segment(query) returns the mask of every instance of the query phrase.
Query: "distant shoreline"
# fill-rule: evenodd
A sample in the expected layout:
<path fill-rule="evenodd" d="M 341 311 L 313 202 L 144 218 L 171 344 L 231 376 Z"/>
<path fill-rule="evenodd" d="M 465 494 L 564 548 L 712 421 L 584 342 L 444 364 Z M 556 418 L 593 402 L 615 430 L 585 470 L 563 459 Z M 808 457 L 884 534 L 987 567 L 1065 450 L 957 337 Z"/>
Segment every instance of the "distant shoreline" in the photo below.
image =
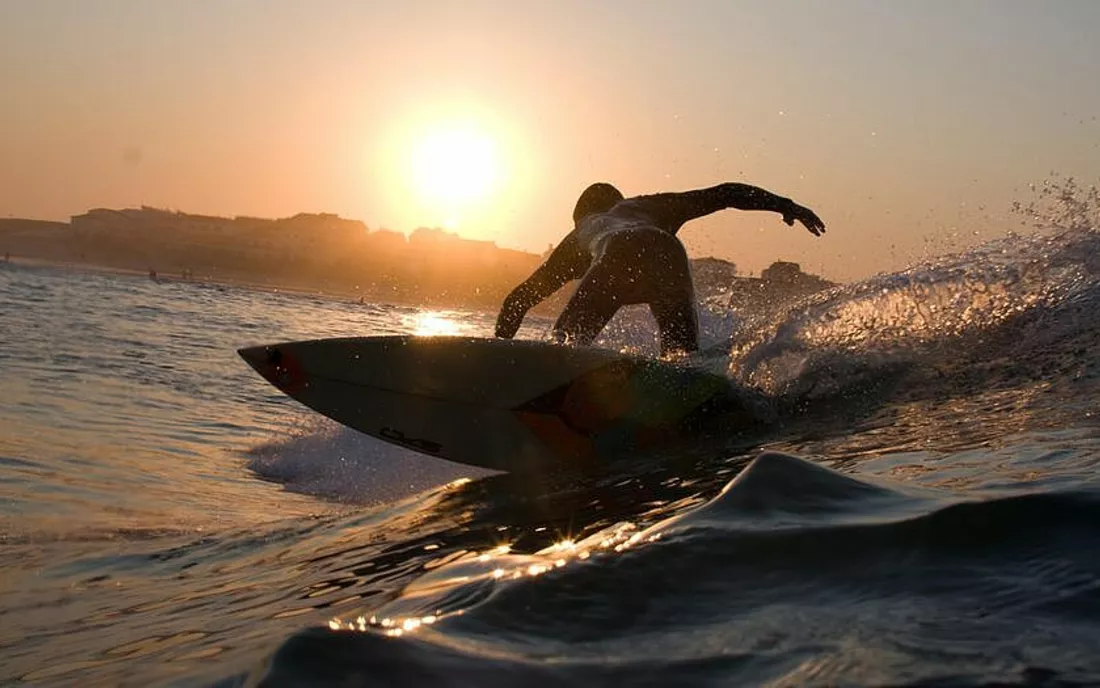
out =
<path fill-rule="evenodd" d="M 323 213 L 305 213 L 279 219 L 204 216 L 143 206 L 120 209 L 97 208 L 71 218 L 69 223 L 12 218 L 0 220 L 0 252 L 24 261 L 31 259 L 60 267 L 123 274 L 147 274 L 154 270 L 161 277 L 219 284 L 393 304 L 487 309 L 499 306 L 505 295 L 542 261 L 538 255 L 497 247 L 493 242 L 469 240 L 436 228 L 419 228 L 409 235 L 382 229 L 371 231 L 361 222 Z"/>

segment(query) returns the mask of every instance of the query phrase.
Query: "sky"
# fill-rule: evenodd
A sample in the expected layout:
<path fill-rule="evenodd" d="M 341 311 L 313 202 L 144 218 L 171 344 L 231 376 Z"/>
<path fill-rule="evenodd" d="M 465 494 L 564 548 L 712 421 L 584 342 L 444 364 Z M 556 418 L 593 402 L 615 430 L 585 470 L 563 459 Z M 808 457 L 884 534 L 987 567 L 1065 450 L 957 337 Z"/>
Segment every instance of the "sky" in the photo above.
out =
<path fill-rule="evenodd" d="M 302 212 L 331 212 L 406 233 L 419 226 L 443 226 L 471 238 L 540 253 L 570 230 L 576 196 L 592 181 L 611 181 L 628 195 L 691 189 L 728 181 L 755 184 L 815 209 L 829 227 L 821 239 L 785 225 L 772 213 L 725 211 L 689 224 L 680 234 L 692 255 L 724 257 L 752 275 L 779 258 L 838 281 L 858 279 L 999 236 L 1020 224 L 1010 205 L 1035 199 L 1031 186 L 1059 175 L 1100 182 L 1100 1 L 924 0 L 918 3 L 852 0 L 565 0 L 491 1 L 252 0 L 0 0 L 0 216 L 64 220 L 89 208 L 148 205 L 206 214 L 280 217 Z"/>

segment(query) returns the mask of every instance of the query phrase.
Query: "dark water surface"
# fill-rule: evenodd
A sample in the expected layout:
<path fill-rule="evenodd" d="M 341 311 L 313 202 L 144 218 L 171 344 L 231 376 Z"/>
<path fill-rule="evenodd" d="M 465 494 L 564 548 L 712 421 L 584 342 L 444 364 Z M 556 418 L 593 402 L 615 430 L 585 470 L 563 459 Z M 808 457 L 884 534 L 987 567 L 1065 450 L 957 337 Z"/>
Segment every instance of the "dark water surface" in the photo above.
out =
<path fill-rule="evenodd" d="M 773 395 L 781 420 L 758 436 L 718 437 L 642 459 L 617 461 L 597 475 L 521 478 L 486 473 L 409 454 L 318 418 L 266 384 L 235 356 L 238 346 L 302 338 L 407 332 L 489 334 L 493 315 L 351 304 L 328 299 L 10 265 L 0 266 L 0 568 L 0 682 L 41 684 L 108 683 L 175 685 L 667 685 L 1100 684 L 1100 404 L 1100 236 L 1082 231 L 999 241 L 957 256 L 819 294 L 789 309 L 742 319 L 709 297 L 704 319 L 711 342 L 731 335 L 736 345 L 720 367 Z M 645 349 L 653 344 L 649 320 L 631 312 L 616 322 L 604 344 Z M 541 337 L 547 324 L 536 319 L 520 336 Z"/>

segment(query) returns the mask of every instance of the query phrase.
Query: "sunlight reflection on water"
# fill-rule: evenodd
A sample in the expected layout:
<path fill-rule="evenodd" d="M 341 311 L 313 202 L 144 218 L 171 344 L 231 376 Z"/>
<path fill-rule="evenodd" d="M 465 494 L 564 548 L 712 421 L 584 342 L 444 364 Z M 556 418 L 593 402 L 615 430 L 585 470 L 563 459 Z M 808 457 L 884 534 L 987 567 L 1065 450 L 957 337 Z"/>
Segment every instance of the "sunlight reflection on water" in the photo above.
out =
<path fill-rule="evenodd" d="M 419 336 L 442 336 L 475 335 L 475 329 L 459 318 L 456 314 L 444 311 L 421 311 L 414 314 L 409 318 L 412 334 Z"/>

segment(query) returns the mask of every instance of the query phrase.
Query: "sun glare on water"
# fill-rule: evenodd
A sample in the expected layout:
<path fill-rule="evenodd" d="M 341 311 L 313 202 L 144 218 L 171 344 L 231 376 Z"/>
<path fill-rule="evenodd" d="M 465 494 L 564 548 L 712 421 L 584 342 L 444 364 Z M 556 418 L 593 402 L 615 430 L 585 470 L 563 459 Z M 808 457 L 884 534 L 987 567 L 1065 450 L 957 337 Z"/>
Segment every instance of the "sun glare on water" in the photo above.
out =
<path fill-rule="evenodd" d="M 413 335 L 421 336 L 450 336 L 462 334 L 465 329 L 462 323 L 455 318 L 443 312 L 426 311 L 418 313 L 410 324 Z"/>

